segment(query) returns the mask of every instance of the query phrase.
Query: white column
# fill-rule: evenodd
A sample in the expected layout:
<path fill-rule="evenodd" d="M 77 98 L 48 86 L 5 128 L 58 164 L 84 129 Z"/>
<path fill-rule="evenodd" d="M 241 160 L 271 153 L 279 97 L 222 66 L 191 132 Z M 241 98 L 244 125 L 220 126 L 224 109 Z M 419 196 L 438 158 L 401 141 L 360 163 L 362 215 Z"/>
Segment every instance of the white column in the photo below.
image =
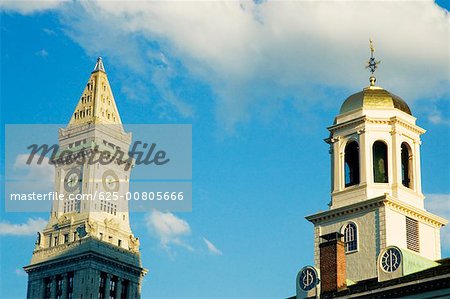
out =
<path fill-rule="evenodd" d="M 359 149 L 359 155 L 360 175 L 360 184 L 362 185 L 368 181 L 367 169 L 370 169 L 367 164 L 371 160 L 366 158 L 368 153 L 371 151 L 367 152 L 366 147 L 366 138 L 365 129 L 363 129 L 358 132 L 359 136 L 359 143 L 358 141 Z"/>
<path fill-rule="evenodd" d="M 333 174 L 334 183 L 334 187 L 332 191 L 336 192 L 341 190 L 340 181 L 340 149 L 339 151 L 340 141 L 339 143 L 340 138 L 338 137 L 334 137 L 331 139 L 333 150 L 333 166 L 332 164 L 334 176 Z"/>
<path fill-rule="evenodd" d="M 396 185 L 401 184 L 401 178 L 399 182 L 398 174 L 400 171 L 401 164 L 399 163 L 398 162 L 398 151 L 399 153 L 398 144 L 398 134 L 396 130 L 395 125 L 392 129 L 391 134 L 391 141 L 387 144 L 388 146 L 388 172 L 389 182 L 390 184 L 395 186 Z M 397 192 L 396 194 L 392 194 L 398 196 Z"/>
<path fill-rule="evenodd" d="M 392 146 L 391 153 L 391 158 L 392 170 L 390 174 L 389 172 L 390 178 L 390 183 L 391 181 L 394 188 L 393 195 L 398 198 L 399 197 L 398 188 L 402 185 L 401 166 L 401 145 L 399 141 L 399 134 L 394 126 L 391 133 L 392 137 L 391 148 Z"/>
<path fill-rule="evenodd" d="M 411 150 L 414 152 L 413 161 L 414 165 L 413 166 L 413 182 L 415 191 L 420 194 L 422 193 L 421 182 L 421 169 L 420 164 L 421 166 L 420 159 L 420 144 L 421 144 L 420 140 L 414 140 L 414 148 Z"/>
<path fill-rule="evenodd" d="M 363 150 L 362 148 L 361 153 L 364 152 L 363 161 L 366 182 L 369 189 L 373 186 L 374 182 L 373 173 L 373 158 L 372 147 L 374 140 L 375 139 L 371 136 L 366 134 L 364 134 L 363 138 L 364 142 L 362 144 Z M 372 194 L 368 194 L 369 198 Z"/>

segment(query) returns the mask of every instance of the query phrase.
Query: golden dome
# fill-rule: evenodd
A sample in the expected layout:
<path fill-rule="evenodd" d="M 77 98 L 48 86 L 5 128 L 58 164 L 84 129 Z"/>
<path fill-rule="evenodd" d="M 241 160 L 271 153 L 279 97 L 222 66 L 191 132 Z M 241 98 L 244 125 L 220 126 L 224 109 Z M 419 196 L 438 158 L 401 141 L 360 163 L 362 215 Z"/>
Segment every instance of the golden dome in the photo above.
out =
<path fill-rule="evenodd" d="M 412 115 L 411 111 L 409 107 L 404 100 L 397 96 L 379 87 L 374 86 L 370 86 L 362 91 L 354 94 L 347 98 L 342 105 L 340 110 L 340 114 L 344 113 L 361 108 L 370 109 L 389 109 L 396 108 L 408 114 Z"/>

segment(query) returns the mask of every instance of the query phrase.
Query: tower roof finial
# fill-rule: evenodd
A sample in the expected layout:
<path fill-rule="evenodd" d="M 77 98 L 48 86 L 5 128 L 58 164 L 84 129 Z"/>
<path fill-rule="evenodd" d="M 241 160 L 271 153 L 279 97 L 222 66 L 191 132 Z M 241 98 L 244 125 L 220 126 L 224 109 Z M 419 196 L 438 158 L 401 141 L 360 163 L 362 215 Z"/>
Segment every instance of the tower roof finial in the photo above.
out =
<path fill-rule="evenodd" d="M 375 86 L 376 79 L 374 75 L 375 72 L 381 62 L 381 61 L 375 59 L 374 54 L 375 48 L 374 48 L 372 39 L 369 39 L 371 55 L 368 61 L 366 68 L 368 68 L 371 73 L 370 80 L 370 86 Z"/>
<path fill-rule="evenodd" d="M 97 59 L 96 65 L 95 66 L 93 72 L 100 71 L 106 72 L 102 61 L 102 57 L 100 55 Z"/>

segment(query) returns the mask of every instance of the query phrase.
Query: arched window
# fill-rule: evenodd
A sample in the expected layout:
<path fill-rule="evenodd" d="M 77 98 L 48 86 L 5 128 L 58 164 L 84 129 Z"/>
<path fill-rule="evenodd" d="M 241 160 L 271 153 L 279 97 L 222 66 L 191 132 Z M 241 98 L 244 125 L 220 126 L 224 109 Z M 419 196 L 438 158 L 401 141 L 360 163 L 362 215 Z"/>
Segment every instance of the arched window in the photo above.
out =
<path fill-rule="evenodd" d="M 401 145 L 401 169 L 402 183 L 405 187 L 412 188 L 413 179 L 412 174 L 412 159 L 411 150 L 409 146 L 405 141 Z"/>
<path fill-rule="evenodd" d="M 356 251 L 358 249 L 357 246 L 357 227 L 355 223 L 348 223 L 344 228 L 343 232 L 344 236 L 344 240 L 345 250 L 346 254 L 348 252 Z"/>
<path fill-rule="evenodd" d="M 360 183 L 359 167 L 359 147 L 357 142 L 351 141 L 346 145 L 345 150 L 344 160 L 345 174 L 345 187 L 350 187 L 348 186 L 356 185 Z"/>
<path fill-rule="evenodd" d="M 380 141 L 376 141 L 373 145 L 373 174 L 375 183 L 388 183 L 388 167 L 387 150 L 387 146 L 384 142 Z"/>

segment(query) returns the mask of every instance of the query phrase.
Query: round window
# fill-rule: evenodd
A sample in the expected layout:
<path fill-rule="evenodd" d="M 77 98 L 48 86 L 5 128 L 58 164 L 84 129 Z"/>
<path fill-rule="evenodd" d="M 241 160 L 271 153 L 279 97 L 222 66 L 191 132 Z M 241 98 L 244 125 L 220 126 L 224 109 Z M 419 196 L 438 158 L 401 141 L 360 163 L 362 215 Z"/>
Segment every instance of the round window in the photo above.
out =
<path fill-rule="evenodd" d="M 308 291 L 312 289 L 317 285 L 318 281 L 318 277 L 317 272 L 313 267 L 307 266 L 302 269 L 299 276 L 298 276 L 299 281 L 298 282 L 301 289 L 305 291 Z"/>
<path fill-rule="evenodd" d="M 385 251 L 381 258 L 381 266 L 385 272 L 393 272 L 397 270 L 400 265 L 401 261 L 401 252 L 396 248 L 389 248 L 389 249 Z"/>

